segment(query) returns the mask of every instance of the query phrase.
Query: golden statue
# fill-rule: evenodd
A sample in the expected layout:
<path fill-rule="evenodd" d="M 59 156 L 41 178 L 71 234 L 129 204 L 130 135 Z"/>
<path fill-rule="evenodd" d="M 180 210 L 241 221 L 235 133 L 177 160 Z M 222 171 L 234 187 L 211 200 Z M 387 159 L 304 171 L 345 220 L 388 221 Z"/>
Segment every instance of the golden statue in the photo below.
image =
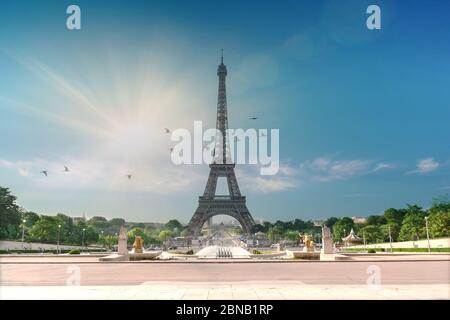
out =
<path fill-rule="evenodd" d="M 136 253 L 143 253 L 143 240 L 141 236 L 135 236 L 135 240 L 133 244 L 133 252 Z"/>
<path fill-rule="evenodd" d="M 306 233 L 303 237 L 304 249 L 305 252 L 314 252 L 314 248 L 315 244 L 314 241 L 311 240 L 311 236 L 307 234 Z"/>

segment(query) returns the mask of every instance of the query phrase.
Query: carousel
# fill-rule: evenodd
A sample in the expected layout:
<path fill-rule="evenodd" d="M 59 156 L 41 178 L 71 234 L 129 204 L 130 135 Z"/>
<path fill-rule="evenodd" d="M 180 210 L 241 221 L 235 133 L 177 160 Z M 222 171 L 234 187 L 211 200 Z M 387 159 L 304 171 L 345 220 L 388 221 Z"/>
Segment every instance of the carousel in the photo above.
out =
<path fill-rule="evenodd" d="M 355 233 L 352 227 L 349 235 L 343 238 L 342 239 L 344 246 L 347 246 L 361 243 L 363 240 L 355 234 Z"/>

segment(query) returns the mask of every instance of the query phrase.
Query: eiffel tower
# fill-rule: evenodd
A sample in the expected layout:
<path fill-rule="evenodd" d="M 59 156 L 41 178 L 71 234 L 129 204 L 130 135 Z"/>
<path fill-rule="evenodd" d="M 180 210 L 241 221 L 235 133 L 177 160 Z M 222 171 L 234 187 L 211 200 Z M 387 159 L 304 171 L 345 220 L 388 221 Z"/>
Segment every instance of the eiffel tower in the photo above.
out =
<path fill-rule="evenodd" d="M 227 134 L 228 122 L 226 92 L 226 83 L 227 69 L 223 62 L 223 51 L 222 49 L 221 63 L 218 67 L 217 74 L 219 78 L 217 114 L 216 126 L 217 132 L 213 154 L 213 159 L 210 165 L 210 172 L 204 193 L 199 198 L 199 205 L 189 223 L 188 229 L 192 235 L 199 236 L 202 227 L 206 222 L 210 223 L 212 217 L 216 215 L 229 215 L 239 221 L 245 233 L 250 234 L 252 227 L 255 223 L 246 205 L 246 198 L 240 192 L 234 169 L 236 164 L 232 163 Z M 217 182 L 219 177 L 225 177 L 227 181 L 229 196 L 216 195 Z"/>

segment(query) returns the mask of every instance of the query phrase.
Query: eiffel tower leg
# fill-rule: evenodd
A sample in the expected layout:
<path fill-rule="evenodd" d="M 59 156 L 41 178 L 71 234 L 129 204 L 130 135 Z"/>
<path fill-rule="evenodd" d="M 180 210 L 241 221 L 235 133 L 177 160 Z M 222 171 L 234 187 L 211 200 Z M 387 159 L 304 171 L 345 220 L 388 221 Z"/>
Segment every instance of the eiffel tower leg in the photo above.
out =
<path fill-rule="evenodd" d="M 208 214 L 208 206 L 207 206 L 200 204 L 199 205 L 191 219 L 188 225 L 188 230 L 191 235 L 195 236 L 199 236 L 203 225 L 208 219 L 210 217 Z"/>
<path fill-rule="evenodd" d="M 237 219 L 240 223 L 243 229 L 246 234 L 251 234 L 251 230 L 252 228 L 255 224 L 254 220 L 251 215 L 245 203 L 243 204 L 238 205 L 236 209 L 238 218 Z"/>

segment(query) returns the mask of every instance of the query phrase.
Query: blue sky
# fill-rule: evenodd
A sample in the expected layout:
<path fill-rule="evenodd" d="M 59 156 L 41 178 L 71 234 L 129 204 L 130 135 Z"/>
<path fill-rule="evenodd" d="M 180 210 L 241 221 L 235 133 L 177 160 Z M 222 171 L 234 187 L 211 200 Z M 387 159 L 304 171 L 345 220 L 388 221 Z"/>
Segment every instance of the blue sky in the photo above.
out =
<path fill-rule="evenodd" d="M 217 92 L 216 70 L 221 48 L 225 50 L 230 128 L 280 128 L 280 159 L 283 167 L 275 177 L 259 176 L 254 167 L 237 167 L 238 180 L 252 214 L 257 220 L 301 219 L 377 214 L 388 208 L 413 203 L 428 207 L 433 197 L 450 193 L 450 90 L 450 36 L 449 4 L 445 1 L 114 1 L 2 1 L 0 14 L 0 185 L 11 188 L 23 207 L 41 213 L 117 217 L 133 221 L 165 221 L 172 217 L 187 223 L 197 206 L 197 198 L 203 192 L 208 172 L 208 166 L 175 166 L 170 161 L 169 149 L 172 144 L 162 128 L 192 128 L 194 120 L 203 120 L 206 126 L 214 127 Z M 382 16 L 382 30 L 367 30 L 365 10 L 369 4 L 379 4 Z M 66 27 L 66 7 L 75 3 L 81 7 L 82 30 L 69 31 Z M 62 172 L 64 164 L 70 166 L 71 173 Z M 47 178 L 39 172 L 45 169 L 50 172 Z M 133 180 L 125 179 L 127 173 L 133 173 Z M 253 116 L 259 117 L 256 122 L 247 120 Z"/>

